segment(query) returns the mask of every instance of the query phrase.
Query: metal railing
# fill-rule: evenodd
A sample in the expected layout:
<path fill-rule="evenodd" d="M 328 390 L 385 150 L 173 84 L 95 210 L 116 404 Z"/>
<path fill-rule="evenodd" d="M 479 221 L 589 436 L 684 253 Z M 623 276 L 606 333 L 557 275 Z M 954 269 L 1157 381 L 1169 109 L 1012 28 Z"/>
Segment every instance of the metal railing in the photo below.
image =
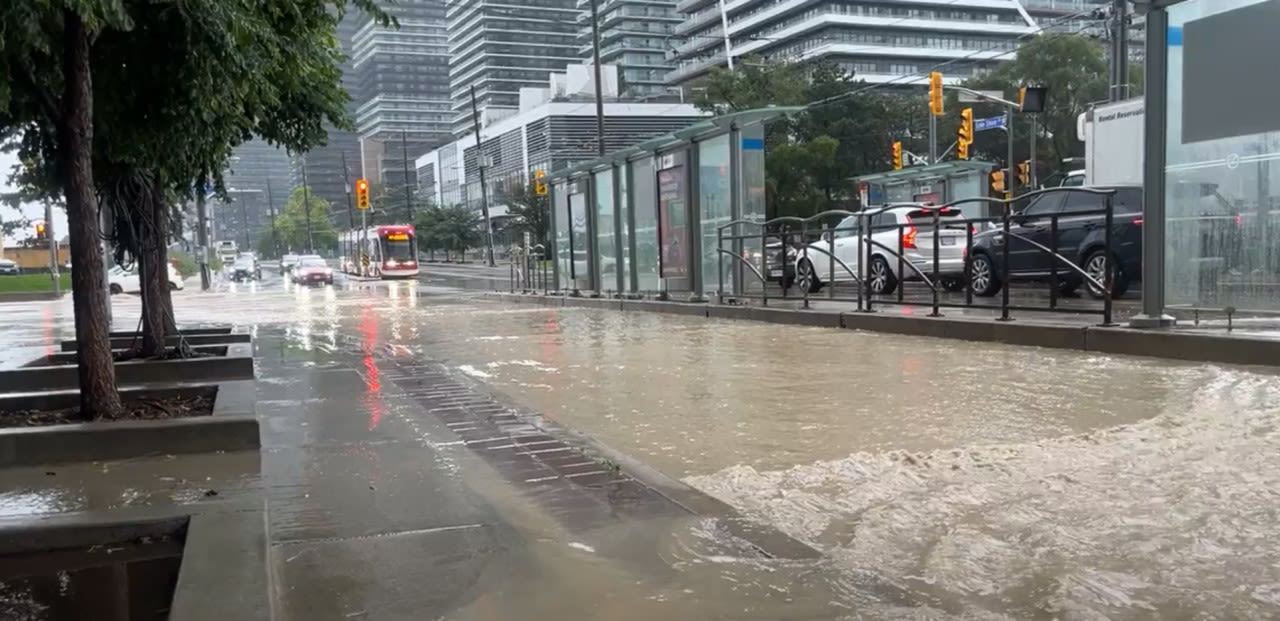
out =
<path fill-rule="evenodd" d="M 1007 199 L 980 197 L 961 199 L 941 205 L 894 204 L 862 211 L 828 211 L 805 218 L 781 217 L 765 221 L 736 220 L 717 227 L 718 299 L 723 304 L 726 297 L 760 300 L 764 306 L 772 299 L 797 300 L 808 309 L 814 293 L 827 285 L 826 301 L 853 302 L 859 312 L 872 312 L 877 304 L 930 307 L 930 316 L 940 317 L 944 308 L 975 308 L 999 310 L 999 321 L 1011 321 L 1010 311 L 1048 311 L 1066 313 L 1101 314 L 1103 325 L 1113 325 L 1115 280 L 1118 268 L 1115 243 L 1114 190 L 1082 187 L 1059 187 L 1037 190 Z M 1049 282 L 1049 299 L 1046 307 L 1011 304 L 1010 283 L 1024 278 L 1012 268 L 1011 251 L 1014 240 L 1027 248 L 1019 252 L 1048 257 L 1046 273 L 1027 278 Z M 1040 195 L 1059 192 L 1079 192 L 1103 197 L 1103 208 L 1023 217 L 1013 212 L 1013 205 Z M 1085 254 L 1091 256 L 1101 249 L 1101 266 L 1084 266 L 1059 251 L 1061 222 L 1066 219 L 1091 231 L 1102 218 L 1101 244 Z M 991 243 L 980 250 L 986 269 L 996 271 L 994 254 L 998 254 L 999 305 L 974 302 L 974 235 L 984 235 Z M 1068 308 L 1060 305 L 1060 290 L 1068 283 L 1086 286 L 1102 298 L 1101 308 Z M 945 228 L 960 225 L 965 231 L 959 270 L 951 257 L 947 269 L 943 270 L 942 241 Z M 755 282 L 745 283 L 747 272 L 740 270 L 734 293 L 725 292 L 725 256 L 733 258 L 736 265 L 749 265 Z M 951 215 L 959 206 L 974 203 L 997 206 L 999 217 L 971 218 Z M 1047 245 L 1012 229 L 1031 219 L 1047 222 Z M 905 208 L 928 215 L 924 220 L 878 222 L 876 216 Z M 747 243 L 761 244 L 759 266 L 730 248 L 740 248 Z M 928 300 L 908 299 L 904 282 L 920 282 L 928 292 Z M 854 296 L 839 295 L 834 285 L 842 279 L 855 285 Z M 874 237 L 888 231 L 896 231 L 896 248 Z M 841 239 L 853 240 L 856 253 L 838 252 Z M 944 290 L 964 293 L 963 302 L 944 300 Z M 930 244 L 931 258 L 919 254 L 920 244 Z M 820 274 L 815 259 L 825 258 L 826 274 Z M 801 286 L 799 299 L 790 293 L 792 282 Z M 779 284 L 779 294 L 770 296 L 770 286 Z M 747 284 L 758 284 L 758 292 L 749 292 Z M 839 218 L 840 224 L 829 225 L 822 223 Z M 730 231 L 751 230 L 749 234 L 734 234 Z M 988 286 L 980 295 L 994 295 Z M 932 227 L 928 236 L 918 229 Z"/>
<path fill-rule="evenodd" d="M 536 244 L 527 248 L 523 245 L 513 246 L 509 254 L 509 287 L 511 293 L 515 293 L 518 288 L 522 294 L 536 293 L 540 290 L 545 296 L 551 292 L 551 271 L 545 247 L 541 244 Z"/>

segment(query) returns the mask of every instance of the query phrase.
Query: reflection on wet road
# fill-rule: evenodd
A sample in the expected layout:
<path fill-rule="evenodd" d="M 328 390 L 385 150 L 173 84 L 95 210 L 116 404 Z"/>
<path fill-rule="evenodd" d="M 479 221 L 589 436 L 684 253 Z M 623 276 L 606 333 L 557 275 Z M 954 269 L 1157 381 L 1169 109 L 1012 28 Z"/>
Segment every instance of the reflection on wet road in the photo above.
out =
<path fill-rule="evenodd" d="M 1280 543 L 1271 537 L 1280 486 L 1280 381 L 1248 370 L 1071 352 L 650 314 L 503 305 L 455 291 L 401 282 L 308 290 L 267 282 L 258 288 L 175 298 L 183 322 L 238 323 L 258 331 L 263 467 L 280 580 L 313 579 L 334 595 L 303 589 L 288 602 L 286 619 L 333 608 L 374 618 L 413 618 L 405 602 L 417 602 L 451 619 L 564 618 L 924 618 L 1041 619 L 1264 618 L 1280 615 Z M 715 520 L 665 515 L 576 531 L 461 444 L 449 443 L 448 420 L 429 415 L 397 381 L 396 368 L 440 363 L 459 381 L 468 379 L 693 485 L 823 551 L 820 561 L 770 560 L 720 532 Z M 427 602 L 414 585 L 437 578 L 426 558 L 456 564 L 458 596 Z M 380 615 L 369 609 L 387 589 L 396 592 Z M 458 560 L 480 548 L 500 561 Z M 353 578 L 350 567 L 377 567 Z M 362 518 L 371 506 L 380 520 Z"/>

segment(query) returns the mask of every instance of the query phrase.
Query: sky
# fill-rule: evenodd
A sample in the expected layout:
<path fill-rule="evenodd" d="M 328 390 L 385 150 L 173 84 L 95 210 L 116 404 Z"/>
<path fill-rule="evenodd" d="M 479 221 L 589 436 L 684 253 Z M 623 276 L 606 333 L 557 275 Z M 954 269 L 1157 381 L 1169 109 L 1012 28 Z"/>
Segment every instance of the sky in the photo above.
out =
<path fill-rule="evenodd" d="M 9 183 L 8 178 L 11 170 L 19 161 L 15 154 L 0 151 L 0 194 L 16 191 Z M 53 225 L 55 235 L 59 240 L 65 237 L 67 229 L 65 212 L 59 209 L 54 209 Z M 22 207 L 22 214 L 32 221 L 44 219 L 43 208 L 36 204 L 27 204 Z M 0 206 L 0 219 L 10 221 L 19 218 L 20 214 L 7 206 Z M 26 236 L 11 236 L 4 239 L 4 246 L 13 245 Z"/>

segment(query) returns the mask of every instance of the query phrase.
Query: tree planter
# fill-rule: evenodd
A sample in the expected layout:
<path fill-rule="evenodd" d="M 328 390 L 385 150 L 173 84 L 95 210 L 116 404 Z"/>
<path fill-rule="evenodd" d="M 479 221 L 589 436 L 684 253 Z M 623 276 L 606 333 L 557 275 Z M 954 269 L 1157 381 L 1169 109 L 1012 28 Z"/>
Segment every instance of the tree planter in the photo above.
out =
<path fill-rule="evenodd" d="M 0 619 L 142 619 L 163 618 L 152 612 L 170 610 L 182 562 L 189 521 L 185 517 L 158 520 L 87 524 L 70 527 L 24 527 L 0 528 L 0 591 L 7 595 L 0 603 Z"/>
<path fill-rule="evenodd" d="M 257 450 L 260 446 L 258 422 L 254 413 L 255 390 L 253 381 L 233 381 L 216 384 L 207 383 L 180 387 L 127 389 L 121 391 L 122 400 L 128 402 L 139 397 L 162 398 L 183 392 L 216 390 L 211 415 L 159 420 L 110 421 L 27 427 L 0 428 L 0 468 L 58 463 L 127 459 L 156 455 L 246 450 Z M 78 406 L 78 394 L 75 390 L 24 395 L 0 395 L 0 412 L 55 409 Z"/>
<path fill-rule="evenodd" d="M 234 351 L 242 347 L 229 347 L 228 355 L 221 357 L 195 358 L 166 360 L 137 360 L 115 363 L 117 385 L 123 387 L 152 386 L 179 383 L 231 381 L 254 379 L 253 358 L 243 351 Z M 11 393 L 27 393 L 63 390 L 73 390 L 79 388 L 78 368 L 73 364 L 46 366 L 32 366 L 0 372 L 0 394 Z"/>
<path fill-rule="evenodd" d="M 78 364 L 78 352 L 67 352 L 47 355 L 21 366 L 26 367 L 39 367 Z M 214 345 L 210 346 L 192 347 L 193 351 L 202 357 L 224 357 L 228 355 L 229 345 Z M 114 356 L 127 353 L 131 350 L 113 350 Z M 130 360 L 120 360 L 116 364 L 130 362 Z"/>
<path fill-rule="evenodd" d="M 229 326 L 215 327 L 192 328 L 180 329 L 177 333 L 187 336 L 198 336 L 221 335 L 231 334 L 233 329 Z M 132 331 L 114 331 L 110 333 L 111 338 L 128 337 L 132 337 L 139 333 Z"/>
<path fill-rule="evenodd" d="M 199 346 L 218 345 L 234 343 L 250 343 L 250 335 L 246 333 L 223 333 L 221 334 L 192 334 L 188 336 L 184 334 L 182 337 L 174 336 L 166 338 L 166 345 L 172 347 L 185 340 L 187 344 L 194 347 Z M 142 335 L 134 333 L 128 333 L 117 337 L 114 332 L 110 340 L 112 349 L 127 349 L 134 346 L 140 346 L 142 342 Z M 78 343 L 74 341 L 63 341 L 60 346 L 62 352 L 78 351 Z"/>

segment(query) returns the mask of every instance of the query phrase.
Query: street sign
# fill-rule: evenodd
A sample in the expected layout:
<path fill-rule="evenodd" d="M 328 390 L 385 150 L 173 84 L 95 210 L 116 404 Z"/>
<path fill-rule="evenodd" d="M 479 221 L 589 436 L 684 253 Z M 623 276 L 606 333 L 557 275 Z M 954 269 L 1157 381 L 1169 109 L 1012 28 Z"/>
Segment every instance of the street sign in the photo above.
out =
<path fill-rule="evenodd" d="M 963 91 L 958 91 L 958 101 L 962 103 L 973 103 L 991 101 L 986 98 L 1001 99 L 1005 96 L 1002 91 L 996 91 L 980 90 L 976 92 L 981 95 L 976 95 L 972 93 L 967 93 Z"/>
<path fill-rule="evenodd" d="M 1005 127 L 1006 117 L 1003 116 L 978 119 L 974 120 L 974 127 L 975 131 L 983 131 L 993 129 L 1001 129 Z"/>

